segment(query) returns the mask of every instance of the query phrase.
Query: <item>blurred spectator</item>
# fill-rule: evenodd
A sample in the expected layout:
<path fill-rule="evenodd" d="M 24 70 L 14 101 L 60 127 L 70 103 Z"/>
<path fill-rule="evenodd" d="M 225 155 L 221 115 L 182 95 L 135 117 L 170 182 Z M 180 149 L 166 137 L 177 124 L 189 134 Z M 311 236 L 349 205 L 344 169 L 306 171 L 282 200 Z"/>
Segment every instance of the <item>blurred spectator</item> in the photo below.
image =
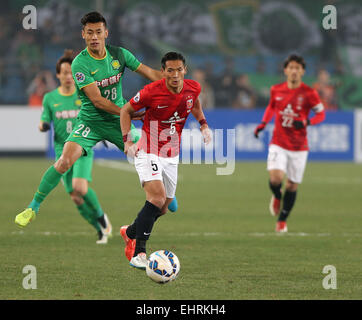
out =
<path fill-rule="evenodd" d="M 237 78 L 236 83 L 236 96 L 232 104 L 232 107 L 236 109 L 251 109 L 255 108 L 256 100 L 256 95 L 254 90 L 251 85 L 248 76 L 249 75 L 243 74 Z"/>
<path fill-rule="evenodd" d="M 25 75 L 38 71 L 42 63 L 43 59 L 42 55 L 42 51 L 40 47 L 36 42 L 35 36 L 34 32 L 28 30 L 24 30 L 19 32 L 17 36 L 18 37 L 17 41 L 16 56 L 17 60 L 20 64 Z"/>
<path fill-rule="evenodd" d="M 218 82 L 218 85 L 214 88 L 215 94 L 215 103 L 216 107 L 220 108 L 221 107 L 228 108 L 232 107 L 232 104 L 236 96 L 236 88 L 234 80 L 234 76 L 230 74 L 224 74 Z"/>
<path fill-rule="evenodd" d="M 193 71 L 192 75 L 192 79 L 200 83 L 202 90 L 199 96 L 200 101 L 203 108 L 204 109 L 213 109 L 215 105 L 214 93 L 213 89 L 206 79 L 206 73 L 201 69 L 197 69 Z"/>
<path fill-rule="evenodd" d="M 330 74 L 325 69 L 321 69 L 318 73 L 318 75 L 317 82 L 313 84 L 313 88 L 316 89 L 324 106 L 326 110 L 332 111 L 336 111 L 338 108 L 337 103 L 335 86 L 331 83 L 330 78 Z"/>
<path fill-rule="evenodd" d="M 51 72 L 49 71 L 40 71 L 36 76 L 30 84 L 27 90 L 27 93 L 29 97 L 28 100 L 28 105 L 31 107 L 41 107 L 42 105 L 43 96 L 48 92 L 55 89 L 56 87 L 56 83 Z"/>

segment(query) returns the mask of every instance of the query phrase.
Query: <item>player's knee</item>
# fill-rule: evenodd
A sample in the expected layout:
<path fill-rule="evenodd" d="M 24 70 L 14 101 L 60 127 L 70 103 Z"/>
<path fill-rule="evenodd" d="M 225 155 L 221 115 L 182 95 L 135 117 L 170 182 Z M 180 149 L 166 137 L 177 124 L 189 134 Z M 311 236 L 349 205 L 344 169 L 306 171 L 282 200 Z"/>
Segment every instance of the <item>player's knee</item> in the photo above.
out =
<path fill-rule="evenodd" d="M 63 173 L 64 173 L 69 170 L 70 167 L 72 166 L 71 159 L 62 155 L 56 162 L 54 165 L 55 168 L 58 172 Z"/>
<path fill-rule="evenodd" d="M 88 189 L 87 185 L 77 184 L 73 184 L 73 191 L 79 195 L 79 196 L 83 196 L 87 194 L 88 190 Z"/>
<path fill-rule="evenodd" d="M 270 184 L 274 186 L 277 186 L 281 184 L 283 180 L 282 179 L 281 177 L 277 176 L 274 176 L 270 177 Z"/>
<path fill-rule="evenodd" d="M 84 201 L 82 197 L 78 194 L 73 191 L 74 192 L 70 193 L 70 196 L 72 200 L 77 206 L 81 205 Z"/>
<path fill-rule="evenodd" d="M 292 192 L 296 192 L 298 188 L 298 184 L 294 183 L 287 183 L 286 187 L 286 191 Z"/>

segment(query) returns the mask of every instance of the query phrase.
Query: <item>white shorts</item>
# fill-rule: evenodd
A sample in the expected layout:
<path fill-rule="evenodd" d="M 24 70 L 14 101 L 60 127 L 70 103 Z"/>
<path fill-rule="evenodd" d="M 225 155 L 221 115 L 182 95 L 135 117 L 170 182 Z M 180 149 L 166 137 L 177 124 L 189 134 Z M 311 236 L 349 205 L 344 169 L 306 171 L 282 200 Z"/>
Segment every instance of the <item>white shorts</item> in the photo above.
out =
<path fill-rule="evenodd" d="M 269 150 L 267 162 L 267 170 L 280 170 L 286 173 L 287 176 L 290 181 L 300 184 L 302 181 L 308 155 L 308 151 L 290 151 L 273 144 L 269 145 Z"/>
<path fill-rule="evenodd" d="M 166 198 L 174 198 L 176 190 L 179 156 L 168 158 L 159 157 L 154 154 L 148 154 L 141 150 L 138 153 L 137 157 L 134 158 L 135 167 L 138 174 L 142 187 L 145 182 L 149 181 L 158 180 L 163 181 L 166 193 Z"/>

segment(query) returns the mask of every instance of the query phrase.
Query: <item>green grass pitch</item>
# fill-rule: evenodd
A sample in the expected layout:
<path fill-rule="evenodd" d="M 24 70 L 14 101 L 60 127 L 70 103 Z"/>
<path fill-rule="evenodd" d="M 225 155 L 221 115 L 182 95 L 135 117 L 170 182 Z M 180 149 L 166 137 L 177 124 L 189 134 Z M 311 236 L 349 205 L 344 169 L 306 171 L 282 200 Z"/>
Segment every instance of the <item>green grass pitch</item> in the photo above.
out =
<path fill-rule="evenodd" d="M 53 162 L 45 159 L 11 159 L 1 158 L 0 162 L 1 174 L 0 193 L 1 197 L 0 232 L 0 299 L 181 299 L 202 300 L 209 299 L 248 300 L 257 299 L 362 299 L 362 166 L 350 163 L 308 163 L 303 182 L 300 186 L 295 207 L 288 221 L 288 234 L 274 234 L 275 220 L 268 211 L 270 196 L 265 162 L 237 163 L 234 174 L 229 176 L 216 176 L 216 165 L 180 165 L 177 194 L 179 206 L 179 212 L 168 214 L 157 221 L 148 245 L 148 253 L 164 248 L 174 251 L 181 261 L 181 271 L 176 281 L 163 285 L 152 282 L 144 272 L 130 267 L 124 255 L 124 247 L 119 234 L 119 227 L 132 222 L 145 200 L 136 172 L 120 170 L 98 164 L 94 165 L 92 186 L 96 190 L 104 210 L 108 213 L 113 225 L 113 236 L 107 245 L 96 245 L 96 233 L 82 218 L 60 184 L 44 202 L 35 221 L 22 230 L 14 224 L 14 217 L 28 205 L 44 171 Z M 25 275 L 22 271 L 25 265 L 35 265 L 37 273 L 37 290 L 25 290 L 22 285 Z M 337 271 L 337 289 L 324 290 L 322 283 L 325 276 L 322 272 L 325 265 L 334 265 Z"/>

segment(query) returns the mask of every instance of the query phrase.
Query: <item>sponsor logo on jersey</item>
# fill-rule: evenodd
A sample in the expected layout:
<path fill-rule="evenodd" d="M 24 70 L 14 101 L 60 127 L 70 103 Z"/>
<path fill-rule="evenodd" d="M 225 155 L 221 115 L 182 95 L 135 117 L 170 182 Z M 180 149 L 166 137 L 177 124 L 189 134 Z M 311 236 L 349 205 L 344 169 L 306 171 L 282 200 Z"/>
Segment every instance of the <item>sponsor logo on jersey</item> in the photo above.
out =
<path fill-rule="evenodd" d="M 116 75 L 103 79 L 99 81 L 96 81 L 97 86 L 103 88 L 108 86 L 111 85 L 118 83 L 120 81 L 122 74 L 122 72 L 121 72 Z"/>
<path fill-rule="evenodd" d="M 97 72 L 98 72 L 99 69 L 94 70 L 96 71 L 91 71 L 92 76 L 93 75 Z"/>
<path fill-rule="evenodd" d="M 57 107 L 60 105 L 61 105 L 61 103 L 57 103 L 52 106 Z"/>
<path fill-rule="evenodd" d="M 177 110 L 172 117 L 171 117 L 167 120 L 160 121 L 163 123 L 171 123 L 183 121 L 187 118 L 180 118 L 180 115 L 179 117 Z"/>
<path fill-rule="evenodd" d="M 284 97 L 279 96 L 275 98 L 277 100 L 275 101 L 279 101 L 283 100 Z"/>
<path fill-rule="evenodd" d="M 284 110 L 279 112 L 281 113 L 280 114 L 284 116 L 293 117 L 297 117 L 299 116 L 297 112 L 296 114 L 293 109 L 291 104 L 288 104 Z"/>
<path fill-rule="evenodd" d="M 75 77 L 77 81 L 77 82 L 82 83 L 85 79 L 85 75 L 83 73 L 79 72 L 78 71 L 75 75 Z"/>
<path fill-rule="evenodd" d="M 157 108 L 160 109 L 166 108 L 170 106 L 159 106 L 159 104 Z"/>
<path fill-rule="evenodd" d="M 120 62 L 117 60 L 113 60 L 111 63 L 111 64 L 114 70 L 115 69 L 119 69 L 120 67 Z"/>
<path fill-rule="evenodd" d="M 79 109 L 77 110 L 68 110 L 58 111 L 55 113 L 55 117 L 58 119 L 68 119 L 75 118 L 77 117 L 80 110 Z"/>

